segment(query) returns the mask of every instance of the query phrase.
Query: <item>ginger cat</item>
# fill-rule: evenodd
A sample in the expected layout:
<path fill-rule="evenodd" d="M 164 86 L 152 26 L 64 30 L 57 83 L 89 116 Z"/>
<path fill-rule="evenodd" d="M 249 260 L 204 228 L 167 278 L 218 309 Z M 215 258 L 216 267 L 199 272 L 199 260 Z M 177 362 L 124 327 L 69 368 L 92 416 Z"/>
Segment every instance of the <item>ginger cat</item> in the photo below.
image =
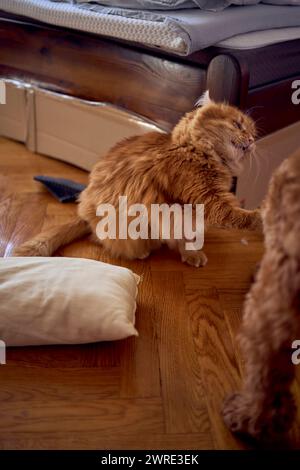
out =
<path fill-rule="evenodd" d="M 119 195 L 127 195 L 128 204 L 141 203 L 148 208 L 152 204 L 205 204 L 205 225 L 216 224 L 228 227 L 255 230 L 261 228 L 261 218 L 259 210 L 250 211 L 240 208 L 237 200 L 230 190 L 233 176 L 237 175 L 242 168 L 244 159 L 249 158 L 254 146 L 256 130 L 253 120 L 235 107 L 211 101 L 207 91 L 200 101 L 202 106 L 186 114 L 169 134 L 154 132 L 125 139 L 113 147 L 95 166 L 91 172 L 87 188 L 82 192 L 78 209 L 78 218 L 61 226 L 54 227 L 16 249 L 14 256 L 49 256 L 61 246 L 89 233 L 95 233 L 99 218 L 96 214 L 97 207 L 104 203 L 111 203 L 117 208 Z M 197 267 L 206 264 L 207 259 L 202 250 L 194 251 L 186 250 L 185 238 L 166 240 L 161 236 L 159 240 L 143 239 L 109 239 L 101 240 L 101 244 L 114 256 L 132 259 L 146 257 L 163 243 L 179 252 L 183 261 Z"/>

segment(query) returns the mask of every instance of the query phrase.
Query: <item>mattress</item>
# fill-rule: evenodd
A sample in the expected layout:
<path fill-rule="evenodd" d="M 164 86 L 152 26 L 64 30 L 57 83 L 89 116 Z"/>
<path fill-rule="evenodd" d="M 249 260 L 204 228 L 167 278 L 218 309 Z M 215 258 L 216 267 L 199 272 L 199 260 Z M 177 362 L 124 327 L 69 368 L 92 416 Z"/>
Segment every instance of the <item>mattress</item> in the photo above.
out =
<path fill-rule="evenodd" d="M 238 35 L 222 41 L 217 44 L 220 48 L 221 47 L 232 49 L 244 50 L 253 49 L 291 40 L 298 39 L 300 38 L 300 26 L 296 27 L 272 29 L 268 30 L 258 31 Z"/>
<path fill-rule="evenodd" d="M 237 47 L 240 41 L 245 47 L 245 34 L 261 31 L 273 31 L 272 35 L 266 33 L 261 35 L 261 40 L 256 39 L 256 47 L 264 46 L 268 36 L 268 44 L 276 42 L 276 32 L 285 30 L 284 40 L 289 39 L 289 33 L 293 39 L 300 37 L 299 31 L 300 25 L 300 6 L 279 6 L 262 4 L 249 6 L 232 6 L 220 12 L 213 12 L 191 9 L 168 11 L 154 11 L 134 10 L 104 7 L 96 4 L 81 4 L 80 6 L 70 3 L 46 0 L 0 0 L 0 9 L 5 11 L 36 19 L 51 24 L 129 41 L 160 49 L 180 55 L 188 55 L 198 50 L 221 43 L 231 38 L 235 37 L 233 44 L 227 43 L 227 47 Z"/>

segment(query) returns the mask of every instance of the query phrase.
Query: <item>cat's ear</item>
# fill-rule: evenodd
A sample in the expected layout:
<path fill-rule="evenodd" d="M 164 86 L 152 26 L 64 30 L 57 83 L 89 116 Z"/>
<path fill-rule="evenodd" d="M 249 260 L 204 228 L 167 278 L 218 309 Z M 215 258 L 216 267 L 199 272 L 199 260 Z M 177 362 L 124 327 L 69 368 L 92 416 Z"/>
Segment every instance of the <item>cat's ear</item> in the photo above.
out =
<path fill-rule="evenodd" d="M 196 102 L 195 105 L 195 107 L 199 107 L 207 105 L 213 103 L 213 99 L 212 101 L 209 94 L 209 90 L 206 90 Z"/>

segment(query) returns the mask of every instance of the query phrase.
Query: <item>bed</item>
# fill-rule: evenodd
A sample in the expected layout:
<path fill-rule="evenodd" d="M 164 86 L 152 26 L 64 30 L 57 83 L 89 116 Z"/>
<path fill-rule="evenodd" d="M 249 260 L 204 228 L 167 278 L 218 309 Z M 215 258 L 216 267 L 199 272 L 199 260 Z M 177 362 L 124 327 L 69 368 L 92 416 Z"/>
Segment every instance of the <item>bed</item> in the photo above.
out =
<path fill-rule="evenodd" d="M 28 81 L 53 91 L 93 101 L 110 103 L 146 118 L 165 130 L 170 129 L 183 113 L 192 108 L 195 102 L 207 87 L 215 100 L 225 100 L 246 110 L 250 110 L 259 123 L 262 136 L 300 120 L 300 107 L 292 102 L 293 87 L 300 78 L 300 2 L 294 0 L 295 5 L 271 5 L 263 3 L 246 6 L 231 6 L 221 11 L 206 11 L 198 7 L 192 8 L 189 1 L 181 2 L 180 8 L 173 10 L 138 10 L 131 8 L 120 9 L 114 5 L 114 0 L 103 1 L 104 5 L 80 1 L 26 0 L 0 0 L 0 76 Z"/>

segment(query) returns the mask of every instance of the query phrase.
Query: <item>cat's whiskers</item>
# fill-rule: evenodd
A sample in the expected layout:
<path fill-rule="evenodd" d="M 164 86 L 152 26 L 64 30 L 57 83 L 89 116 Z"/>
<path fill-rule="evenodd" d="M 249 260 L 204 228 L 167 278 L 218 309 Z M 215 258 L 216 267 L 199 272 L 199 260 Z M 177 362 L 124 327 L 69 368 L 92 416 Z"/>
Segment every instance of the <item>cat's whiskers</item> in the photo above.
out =
<path fill-rule="evenodd" d="M 255 121 L 256 133 L 256 137 L 258 138 L 261 136 L 259 135 L 264 135 L 265 133 L 265 129 L 261 126 L 259 124 L 263 119 L 264 118 L 259 118 Z"/>

